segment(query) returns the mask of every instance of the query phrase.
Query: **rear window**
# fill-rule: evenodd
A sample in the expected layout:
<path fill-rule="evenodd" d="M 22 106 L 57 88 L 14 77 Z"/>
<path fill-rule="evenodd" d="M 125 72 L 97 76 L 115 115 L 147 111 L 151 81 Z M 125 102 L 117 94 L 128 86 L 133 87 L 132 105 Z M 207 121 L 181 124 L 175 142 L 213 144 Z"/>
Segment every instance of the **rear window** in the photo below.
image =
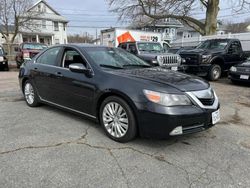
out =
<path fill-rule="evenodd" d="M 28 49 L 33 50 L 42 50 L 46 48 L 47 48 L 47 46 L 43 44 L 23 44 L 23 49 L 25 49 L 30 50 Z"/>

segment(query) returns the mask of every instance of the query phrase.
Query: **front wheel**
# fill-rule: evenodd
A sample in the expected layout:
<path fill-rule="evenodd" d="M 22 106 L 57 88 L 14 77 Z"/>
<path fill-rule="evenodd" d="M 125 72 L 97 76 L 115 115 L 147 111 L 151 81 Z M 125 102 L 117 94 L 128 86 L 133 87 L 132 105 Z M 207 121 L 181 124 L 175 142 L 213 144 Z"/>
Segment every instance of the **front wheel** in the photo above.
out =
<path fill-rule="evenodd" d="M 38 96 L 34 87 L 33 88 L 33 84 L 28 80 L 27 80 L 24 85 L 23 90 L 24 95 L 25 99 L 26 102 L 28 106 L 32 107 L 36 107 L 39 106 L 40 103 L 39 102 Z"/>
<path fill-rule="evenodd" d="M 222 71 L 221 66 L 216 64 L 213 64 L 210 69 L 208 77 L 210 78 L 208 79 L 212 81 L 216 81 L 221 77 Z"/>
<path fill-rule="evenodd" d="M 137 129 L 135 117 L 133 112 L 131 108 L 127 103 L 127 102 L 120 98 L 121 97 L 112 96 L 107 98 L 106 98 L 103 102 L 100 109 L 100 122 L 103 127 L 106 134 L 112 139 L 118 142 L 126 142 L 130 141 L 135 138 L 137 131 Z"/>

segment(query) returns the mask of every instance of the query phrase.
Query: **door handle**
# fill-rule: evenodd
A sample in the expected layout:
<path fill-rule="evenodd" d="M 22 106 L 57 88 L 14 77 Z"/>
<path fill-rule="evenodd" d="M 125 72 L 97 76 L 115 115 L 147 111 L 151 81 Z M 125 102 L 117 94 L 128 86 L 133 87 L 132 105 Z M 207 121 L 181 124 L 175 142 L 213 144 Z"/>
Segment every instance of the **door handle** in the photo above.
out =
<path fill-rule="evenodd" d="M 57 72 L 54 74 L 58 77 L 63 77 L 63 74 L 61 72 Z"/>

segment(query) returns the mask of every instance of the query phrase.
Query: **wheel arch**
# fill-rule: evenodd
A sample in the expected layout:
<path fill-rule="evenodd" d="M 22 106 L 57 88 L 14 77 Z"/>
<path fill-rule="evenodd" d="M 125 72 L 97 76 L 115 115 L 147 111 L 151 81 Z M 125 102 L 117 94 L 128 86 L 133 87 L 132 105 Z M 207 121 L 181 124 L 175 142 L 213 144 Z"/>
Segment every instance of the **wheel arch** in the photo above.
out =
<path fill-rule="evenodd" d="M 98 121 L 100 121 L 99 117 L 100 115 L 99 113 L 102 102 L 107 98 L 111 96 L 115 96 L 119 97 L 124 100 L 124 101 L 128 103 L 128 104 L 131 108 L 135 116 L 137 126 L 138 126 L 137 111 L 136 105 L 134 103 L 127 95 L 119 91 L 115 90 L 107 90 L 107 91 L 100 95 L 98 99 L 97 100 L 96 107 L 95 111 L 96 109 L 96 116 Z"/>
<path fill-rule="evenodd" d="M 214 64 L 220 65 L 223 70 L 224 70 L 224 63 L 225 63 L 223 58 L 221 57 L 214 57 L 211 61 L 212 66 Z"/>

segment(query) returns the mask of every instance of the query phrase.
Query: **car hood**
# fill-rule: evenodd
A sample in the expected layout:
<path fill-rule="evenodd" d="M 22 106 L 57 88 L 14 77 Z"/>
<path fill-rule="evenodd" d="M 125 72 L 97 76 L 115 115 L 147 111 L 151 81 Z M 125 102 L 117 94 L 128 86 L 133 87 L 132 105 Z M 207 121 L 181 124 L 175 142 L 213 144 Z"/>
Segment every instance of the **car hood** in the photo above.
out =
<path fill-rule="evenodd" d="M 212 50 L 204 49 L 193 49 L 189 50 L 183 50 L 179 53 L 182 54 L 202 54 L 200 55 L 213 54 L 220 53 L 224 52 L 224 50 L 218 49 L 210 49 Z"/>
<path fill-rule="evenodd" d="M 150 68 L 130 69 L 126 69 L 110 71 L 115 74 L 128 77 L 132 77 L 150 81 L 155 82 L 162 84 L 164 84 L 172 87 L 184 92 L 191 91 L 204 90 L 209 88 L 210 87 L 209 83 L 208 83 L 200 78 L 188 75 L 167 69 L 159 67 L 153 67 L 155 68 Z"/>
<path fill-rule="evenodd" d="M 250 61 L 249 61 L 236 65 L 238 67 L 246 67 L 250 68 Z"/>

